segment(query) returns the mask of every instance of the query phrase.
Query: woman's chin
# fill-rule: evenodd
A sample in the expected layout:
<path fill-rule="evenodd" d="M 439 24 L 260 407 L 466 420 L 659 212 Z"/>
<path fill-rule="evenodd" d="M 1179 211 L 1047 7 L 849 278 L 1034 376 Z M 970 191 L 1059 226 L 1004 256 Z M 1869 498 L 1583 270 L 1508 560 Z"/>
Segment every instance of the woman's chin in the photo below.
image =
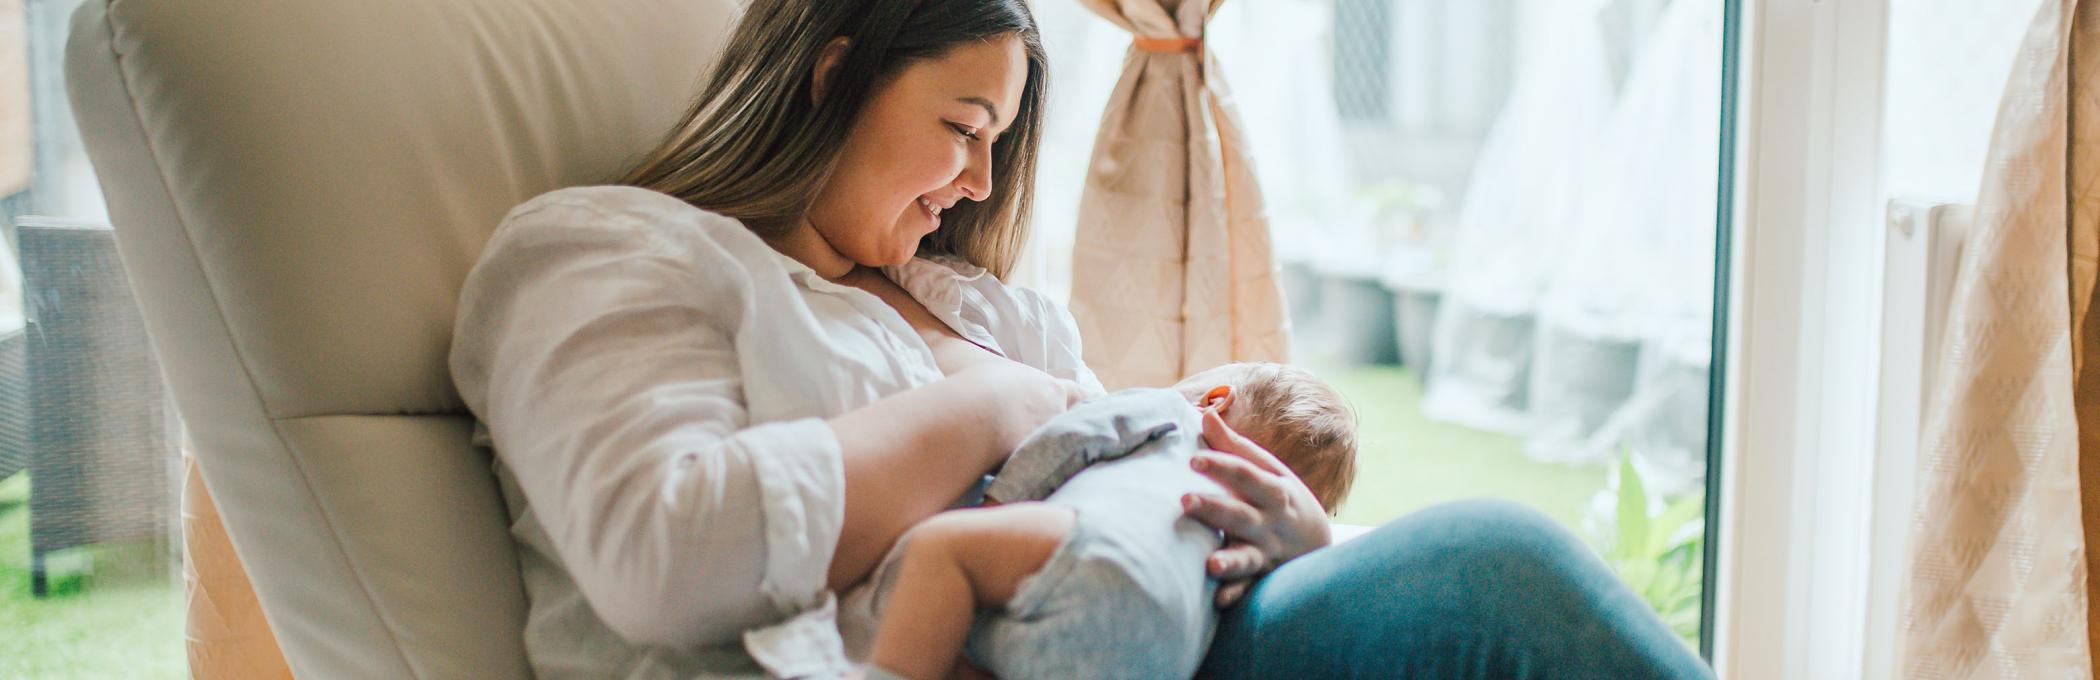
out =
<path fill-rule="evenodd" d="M 913 242 L 906 247 L 889 249 L 878 253 L 869 253 L 864 256 L 856 256 L 852 258 L 856 263 L 866 267 L 877 268 L 902 265 L 916 257 L 917 243 Z"/>

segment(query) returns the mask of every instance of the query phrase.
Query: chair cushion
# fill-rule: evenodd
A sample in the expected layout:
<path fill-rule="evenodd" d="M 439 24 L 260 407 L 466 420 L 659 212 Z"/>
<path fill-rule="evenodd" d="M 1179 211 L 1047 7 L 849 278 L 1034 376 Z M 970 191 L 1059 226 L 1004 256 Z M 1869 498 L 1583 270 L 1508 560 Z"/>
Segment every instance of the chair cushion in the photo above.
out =
<path fill-rule="evenodd" d="M 67 51 L 68 90 L 117 228 L 119 247 L 205 475 L 294 671 L 302 677 L 527 677 L 519 638 L 524 609 L 504 512 L 483 455 L 468 445 L 470 423 L 449 381 L 446 358 L 458 287 L 500 217 L 515 203 L 556 187 L 605 182 L 667 131 L 710 68 L 737 11 L 735 0 L 506 0 L 298 2 L 235 0 L 90 0 L 76 12 Z"/>

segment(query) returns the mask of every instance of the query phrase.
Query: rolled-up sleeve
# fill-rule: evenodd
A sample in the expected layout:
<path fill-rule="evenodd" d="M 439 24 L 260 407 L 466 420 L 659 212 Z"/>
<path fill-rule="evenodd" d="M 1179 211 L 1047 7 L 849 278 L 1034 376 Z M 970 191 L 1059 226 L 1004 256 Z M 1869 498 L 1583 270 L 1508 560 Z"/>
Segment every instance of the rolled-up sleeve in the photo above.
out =
<path fill-rule="evenodd" d="M 825 576 L 841 530 L 844 488 L 840 445 L 828 424 L 816 418 L 758 424 L 748 422 L 735 331 L 754 309 L 749 274 L 741 263 L 703 237 L 672 238 L 641 219 L 577 204 L 533 202 L 511 213 L 464 284 L 450 360 L 455 382 L 469 407 L 488 429 L 497 452 L 592 609 L 612 631 L 633 643 L 682 646 L 733 641 L 745 630 L 770 625 L 826 605 Z"/>

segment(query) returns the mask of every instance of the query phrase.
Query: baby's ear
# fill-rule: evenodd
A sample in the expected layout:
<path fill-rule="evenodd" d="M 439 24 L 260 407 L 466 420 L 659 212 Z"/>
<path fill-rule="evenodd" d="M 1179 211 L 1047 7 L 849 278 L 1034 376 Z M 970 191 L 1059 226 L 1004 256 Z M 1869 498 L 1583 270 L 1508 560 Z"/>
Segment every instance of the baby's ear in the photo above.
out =
<path fill-rule="evenodd" d="M 1222 414 L 1226 413 L 1233 400 L 1233 392 L 1230 385 L 1219 385 L 1206 392 L 1203 397 L 1200 404 L 1201 408 L 1208 408 L 1215 407 Z"/>

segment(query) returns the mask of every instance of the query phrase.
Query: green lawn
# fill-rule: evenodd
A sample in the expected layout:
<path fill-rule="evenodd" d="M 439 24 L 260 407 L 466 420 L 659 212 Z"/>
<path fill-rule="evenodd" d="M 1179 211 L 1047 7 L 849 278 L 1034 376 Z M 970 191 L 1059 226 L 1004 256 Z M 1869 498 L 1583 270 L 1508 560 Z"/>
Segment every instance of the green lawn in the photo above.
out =
<path fill-rule="evenodd" d="M 39 600 L 29 596 L 27 475 L 0 481 L 0 678 L 179 678 L 185 676 L 180 579 L 167 570 L 150 566 L 155 560 L 141 554 L 155 546 L 121 546 L 75 551 L 58 562 L 70 573 L 55 580 L 56 594 Z M 1395 366 L 1314 369 L 1342 392 L 1358 410 L 1361 422 L 1361 457 L 1357 485 L 1338 517 L 1343 522 L 1374 525 L 1437 502 L 1477 496 L 1502 497 L 1529 504 L 1579 530 L 1579 518 L 1594 494 L 1605 486 L 1605 469 L 1534 462 L 1523 455 L 1519 438 L 1435 422 L 1420 415 L 1421 386 L 1411 372 Z"/>
<path fill-rule="evenodd" d="M 1481 496 L 1505 498 L 1533 506 L 1581 533 L 1580 518 L 1595 494 L 1606 486 L 1606 468 L 1599 466 L 1572 466 L 1534 461 L 1523 454 L 1519 437 L 1471 429 L 1432 420 L 1420 414 L 1421 383 L 1409 370 L 1394 366 L 1366 366 L 1335 368 L 1313 367 L 1314 372 L 1337 388 L 1357 410 L 1360 422 L 1360 457 L 1357 483 L 1337 518 L 1346 523 L 1376 525 L 1416 509 L 1444 501 Z"/>
<path fill-rule="evenodd" d="M 152 559 L 151 552 L 167 551 L 166 546 L 128 545 L 69 551 L 47 563 L 71 572 L 53 580 L 53 594 L 40 599 L 30 595 L 28 516 L 26 505 L 29 480 L 24 473 L 0 482 L 0 678 L 181 678 L 186 676 L 180 576 L 165 567 L 167 559 Z"/>

